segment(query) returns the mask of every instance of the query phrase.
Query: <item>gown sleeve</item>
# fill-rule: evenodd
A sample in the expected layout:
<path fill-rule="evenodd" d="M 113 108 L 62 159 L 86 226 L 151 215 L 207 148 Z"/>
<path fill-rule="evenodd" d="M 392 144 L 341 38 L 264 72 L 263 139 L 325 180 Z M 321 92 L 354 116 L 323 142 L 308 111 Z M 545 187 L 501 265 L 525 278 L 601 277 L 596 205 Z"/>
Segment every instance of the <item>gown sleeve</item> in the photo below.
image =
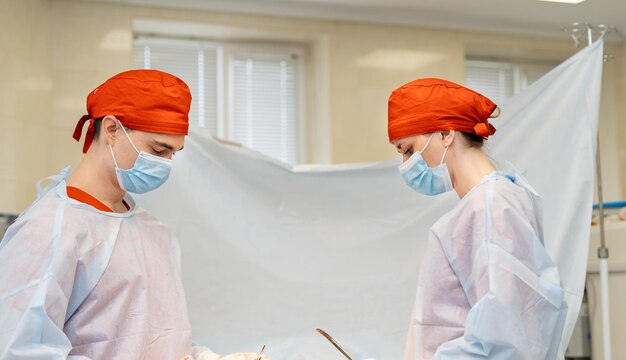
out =
<path fill-rule="evenodd" d="M 62 224 L 63 210 L 60 206 L 47 213 L 39 211 L 35 214 L 26 214 L 8 229 L 0 245 L 0 359 L 88 359 L 84 357 L 68 356 L 73 346 L 62 329 L 68 317 L 68 308 L 72 306 L 75 277 L 78 262 L 72 242 L 63 240 Z"/>
<path fill-rule="evenodd" d="M 532 205 L 520 208 L 506 196 L 495 195 L 491 189 L 484 206 L 478 206 L 462 215 L 450 225 L 456 229 L 448 242 L 442 241 L 442 245 L 471 305 L 463 335 L 440 345 L 433 358 L 438 360 L 451 359 L 555 359 L 567 307 L 563 299 L 563 292 L 556 267 L 548 255 L 542 243 L 541 224 L 536 222 L 532 212 Z"/>

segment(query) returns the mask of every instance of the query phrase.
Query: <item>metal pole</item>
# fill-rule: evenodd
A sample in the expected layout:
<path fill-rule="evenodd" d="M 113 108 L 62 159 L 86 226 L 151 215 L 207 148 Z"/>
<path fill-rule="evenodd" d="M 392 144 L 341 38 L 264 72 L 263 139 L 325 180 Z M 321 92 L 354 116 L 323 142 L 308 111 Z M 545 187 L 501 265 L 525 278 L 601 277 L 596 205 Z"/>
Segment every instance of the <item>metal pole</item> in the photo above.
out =
<path fill-rule="evenodd" d="M 608 270 L 608 263 L 609 251 L 606 246 L 604 214 L 604 208 L 601 163 L 600 139 L 599 130 L 600 124 L 598 123 L 597 143 L 596 154 L 596 176 L 598 200 L 599 225 L 600 235 L 600 246 L 597 251 L 597 255 L 599 260 L 600 274 L 600 297 L 602 318 L 603 352 L 605 360 L 611 360 L 612 356 L 611 351 L 611 339 L 609 309 L 609 293 Z M 574 23 L 561 28 L 571 34 L 577 48 L 580 42 L 579 40 L 586 29 L 587 35 L 588 45 L 593 44 L 593 39 L 594 31 L 599 33 L 599 39 L 604 37 L 607 32 L 617 32 L 614 27 L 603 25 L 594 26 L 586 23 Z"/>
<path fill-rule="evenodd" d="M 603 182 L 602 173 L 600 144 L 599 123 L 598 124 L 597 136 L 596 163 L 596 169 L 597 189 L 599 218 L 600 236 L 600 246 L 597 251 L 600 268 L 601 309 L 602 317 L 603 352 L 605 360 L 611 360 L 612 356 L 611 351 L 611 334 L 610 327 L 609 304 L 608 262 L 609 251 L 606 246 L 605 233 L 603 194 Z M 592 33 L 593 29 L 591 25 L 587 24 L 588 45 L 591 45 L 593 41 Z"/>
<path fill-rule="evenodd" d="M 605 239 L 605 232 L 602 183 L 601 164 L 600 145 L 599 140 L 600 138 L 598 133 L 598 138 L 596 154 L 596 170 L 598 193 L 598 202 L 600 233 L 600 246 L 597 251 L 599 261 L 600 269 L 601 311 L 602 317 L 603 351 L 605 360 L 611 360 L 612 356 L 611 351 L 611 334 L 610 327 L 609 304 L 609 293 L 608 264 L 609 250 L 606 246 Z"/>

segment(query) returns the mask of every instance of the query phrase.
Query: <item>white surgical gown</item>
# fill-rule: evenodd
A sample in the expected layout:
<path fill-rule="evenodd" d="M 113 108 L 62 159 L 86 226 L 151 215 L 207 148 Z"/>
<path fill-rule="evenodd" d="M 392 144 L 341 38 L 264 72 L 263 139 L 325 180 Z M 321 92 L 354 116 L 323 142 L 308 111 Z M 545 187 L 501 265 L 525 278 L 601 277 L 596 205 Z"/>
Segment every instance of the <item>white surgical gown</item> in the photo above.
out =
<path fill-rule="evenodd" d="M 416 300 L 408 336 L 405 360 L 426 359 L 526 359 L 530 360 L 555 359 L 561 338 L 567 307 L 564 299 L 558 270 L 543 246 L 542 211 L 539 197 L 520 175 L 494 172 L 468 193 L 453 210 L 442 217 L 430 230 L 428 247 L 420 271 Z"/>
<path fill-rule="evenodd" d="M 0 359 L 180 359 L 191 353 L 191 333 L 181 279 L 178 244 L 171 230 L 141 208 L 137 208 L 129 195 L 125 200 L 132 207 L 126 214 L 100 212 L 90 206 L 68 198 L 64 180 L 69 170 L 65 169 L 30 208 L 26 210 L 8 230 L 0 246 Z"/>

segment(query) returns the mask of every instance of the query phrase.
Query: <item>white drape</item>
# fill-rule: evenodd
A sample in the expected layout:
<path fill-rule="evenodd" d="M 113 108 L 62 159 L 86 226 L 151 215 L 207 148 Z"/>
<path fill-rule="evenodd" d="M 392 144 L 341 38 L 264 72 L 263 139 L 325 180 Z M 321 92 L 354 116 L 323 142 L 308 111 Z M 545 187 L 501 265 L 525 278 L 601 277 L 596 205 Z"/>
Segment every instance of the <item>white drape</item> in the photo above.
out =
<path fill-rule="evenodd" d="M 139 199 L 141 204 L 174 228 L 182 245 L 182 265 L 195 341 L 222 353 L 234 351 L 255 351 L 263 344 L 267 344 L 266 353 L 276 359 L 342 359 L 341 355 L 313 330 L 320 327 L 336 337 L 355 358 L 398 359 L 402 357 L 410 313 L 414 299 L 417 274 L 429 227 L 458 201 L 455 192 L 431 199 L 414 193 L 404 185 L 397 172 L 399 160 L 382 163 L 327 166 L 289 167 L 246 149 L 218 143 L 200 129 L 193 129 L 184 151 L 176 155 L 173 176 L 163 188 Z M 546 247 L 558 264 L 570 309 L 562 347 L 567 345 L 577 315 L 584 288 L 593 188 L 595 138 L 597 129 L 603 50 L 603 42 L 596 42 L 560 65 L 520 94 L 501 105 L 503 115 L 492 123 L 499 129 L 487 148 L 494 158 L 511 161 L 544 198 Z M 386 141 L 386 134 L 381 134 L 375 141 Z"/>

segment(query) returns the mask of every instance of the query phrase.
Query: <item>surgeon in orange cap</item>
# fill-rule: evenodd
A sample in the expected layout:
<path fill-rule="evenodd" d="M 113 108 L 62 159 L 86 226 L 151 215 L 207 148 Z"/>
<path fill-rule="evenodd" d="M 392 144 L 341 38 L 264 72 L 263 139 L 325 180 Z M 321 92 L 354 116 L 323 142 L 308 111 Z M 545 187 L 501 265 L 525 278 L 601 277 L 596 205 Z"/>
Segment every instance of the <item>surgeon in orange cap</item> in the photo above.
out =
<path fill-rule="evenodd" d="M 406 345 L 405 360 L 428 359 L 556 359 L 567 309 L 557 268 L 544 247 L 541 199 L 524 178 L 514 171 L 498 171 L 483 149 L 483 143 L 497 131 L 488 121 L 497 108 L 491 100 L 463 86 L 442 79 L 419 79 L 403 85 L 391 94 L 388 105 L 388 139 L 403 157 L 400 173 L 407 185 L 418 193 L 429 196 L 455 191 L 461 200 L 456 207 L 437 221 L 430 230 L 427 250 L 420 269 L 416 299 Z"/>
<path fill-rule="evenodd" d="M 191 96 L 188 86 L 175 76 L 157 70 L 133 70 L 121 73 L 109 79 L 90 93 L 87 99 L 87 113 L 77 124 L 73 137 L 79 141 L 84 124 L 88 123 L 83 150 L 85 156 L 73 173 L 66 167 L 44 190 L 39 186 L 38 198 L 9 228 L 0 246 L 0 359 L 190 359 L 257 359 L 259 354 L 243 353 L 220 356 L 205 348 L 191 346 L 191 331 L 181 279 L 178 243 L 172 231 L 136 204 L 130 193 L 145 193 L 157 188 L 168 179 L 175 153 L 182 150 L 187 132 Z"/>

